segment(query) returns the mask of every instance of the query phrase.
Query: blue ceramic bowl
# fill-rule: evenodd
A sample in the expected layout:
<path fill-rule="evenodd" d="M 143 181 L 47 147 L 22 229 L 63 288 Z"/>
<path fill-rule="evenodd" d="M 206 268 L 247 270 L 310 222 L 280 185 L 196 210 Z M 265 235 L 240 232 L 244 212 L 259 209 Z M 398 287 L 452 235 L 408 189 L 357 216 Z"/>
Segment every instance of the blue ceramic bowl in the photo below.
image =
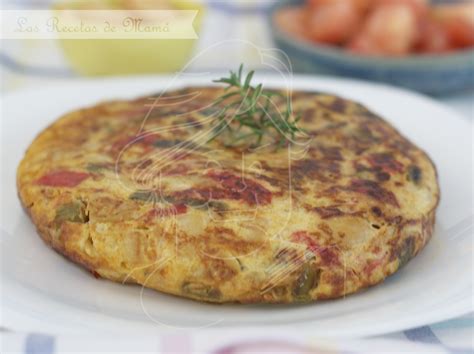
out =
<path fill-rule="evenodd" d="M 433 95 L 439 95 L 474 89 L 474 50 L 465 50 L 443 55 L 416 55 L 400 58 L 359 56 L 336 47 L 318 44 L 292 36 L 277 28 L 273 21 L 273 15 L 278 9 L 290 5 L 302 5 L 304 0 L 286 0 L 280 2 L 271 9 L 269 19 L 274 40 L 278 48 L 282 50 L 289 57 L 294 72 L 303 73 L 332 75 L 357 78 L 396 85 Z"/>

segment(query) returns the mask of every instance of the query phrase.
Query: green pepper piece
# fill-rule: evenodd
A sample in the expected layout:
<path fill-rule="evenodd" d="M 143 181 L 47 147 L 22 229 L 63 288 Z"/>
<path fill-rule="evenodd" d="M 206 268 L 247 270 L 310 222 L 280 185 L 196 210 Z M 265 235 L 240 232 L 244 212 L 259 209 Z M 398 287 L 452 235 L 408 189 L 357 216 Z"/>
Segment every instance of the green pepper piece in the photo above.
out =
<path fill-rule="evenodd" d="M 130 201 L 131 200 L 149 202 L 150 202 L 154 201 L 155 197 L 155 192 L 151 191 L 137 191 L 133 193 L 129 196 Z"/>
<path fill-rule="evenodd" d="M 320 270 L 315 268 L 309 263 L 305 263 L 302 268 L 302 270 L 299 276 L 293 285 L 293 294 L 296 299 L 300 301 L 310 301 L 309 292 L 318 285 L 320 276 Z"/>
<path fill-rule="evenodd" d="M 183 293 L 189 295 L 204 299 L 215 300 L 219 299 L 221 296 L 219 289 L 213 288 L 210 286 L 201 283 L 193 282 L 184 282 L 182 285 L 182 289 Z"/>
<path fill-rule="evenodd" d="M 405 239 L 403 245 L 400 250 L 399 253 L 398 257 L 399 261 L 399 268 L 401 268 L 407 264 L 408 262 L 413 256 L 415 249 L 415 239 L 412 237 L 408 237 L 410 238 Z"/>
<path fill-rule="evenodd" d="M 66 221 L 76 223 L 85 223 L 89 221 L 88 215 L 86 214 L 85 205 L 83 202 L 72 202 L 60 206 L 56 212 L 55 222 L 61 223 Z"/>

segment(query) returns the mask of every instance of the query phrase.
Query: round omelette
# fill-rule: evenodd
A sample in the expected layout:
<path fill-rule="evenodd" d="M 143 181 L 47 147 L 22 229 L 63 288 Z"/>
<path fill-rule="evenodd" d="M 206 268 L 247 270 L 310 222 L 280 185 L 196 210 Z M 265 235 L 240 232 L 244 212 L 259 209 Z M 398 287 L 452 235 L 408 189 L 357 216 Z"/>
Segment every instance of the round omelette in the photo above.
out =
<path fill-rule="evenodd" d="M 225 92 L 217 87 L 191 87 L 136 99 L 106 102 L 66 114 L 43 131 L 32 143 L 18 169 L 17 184 L 21 201 L 43 240 L 56 251 L 89 270 L 93 275 L 119 282 L 130 282 L 171 294 L 208 302 L 273 303 L 306 302 L 340 297 L 379 283 L 402 267 L 424 247 L 432 235 L 439 195 L 436 171 L 428 156 L 382 119 L 360 104 L 325 93 L 296 91 L 292 93 L 293 110 L 302 116 L 298 123 L 305 137 L 279 148 L 268 144 L 243 147 L 226 144 L 225 137 L 208 140 L 218 107 L 212 103 Z M 275 98 L 276 106 L 284 109 L 286 100 Z"/>

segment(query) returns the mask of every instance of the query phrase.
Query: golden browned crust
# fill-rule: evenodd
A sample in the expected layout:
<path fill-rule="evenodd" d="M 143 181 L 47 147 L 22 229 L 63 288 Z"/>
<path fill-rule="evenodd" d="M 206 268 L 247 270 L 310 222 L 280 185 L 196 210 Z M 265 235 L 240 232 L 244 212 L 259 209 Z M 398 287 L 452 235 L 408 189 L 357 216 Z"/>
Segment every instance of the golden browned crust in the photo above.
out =
<path fill-rule="evenodd" d="M 67 114 L 42 132 L 31 145 L 18 169 L 17 181 L 20 199 L 42 238 L 57 251 L 88 269 L 95 275 L 121 282 L 133 282 L 168 293 L 208 302 L 275 303 L 302 302 L 343 296 L 380 282 L 405 264 L 420 251 L 432 235 L 439 192 L 435 168 L 425 153 L 405 139 L 391 126 L 359 104 L 324 93 L 293 92 L 293 106 L 302 116 L 301 125 L 309 135 L 304 141 L 276 151 L 272 148 L 242 149 L 227 147 L 218 139 L 208 142 L 199 135 L 208 129 L 210 115 L 216 113 L 210 104 L 222 91 L 215 88 L 189 88 L 164 94 L 153 109 L 148 106 L 156 100 L 146 97 L 131 101 L 108 102 Z"/>

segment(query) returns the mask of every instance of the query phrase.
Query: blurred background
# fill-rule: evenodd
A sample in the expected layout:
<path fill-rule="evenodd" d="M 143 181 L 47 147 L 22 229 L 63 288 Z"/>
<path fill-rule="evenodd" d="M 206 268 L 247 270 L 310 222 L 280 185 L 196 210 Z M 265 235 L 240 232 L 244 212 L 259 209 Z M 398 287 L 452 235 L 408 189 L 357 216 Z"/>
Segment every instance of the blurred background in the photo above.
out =
<path fill-rule="evenodd" d="M 296 73 L 333 75 L 381 82 L 404 87 L 440 97 L 472 98 L 474 87 L 474 1 L 396 0 L 146 0 L 82 0 L 78 1 L 24 0 L 2 0 L 2 9 L 50 9 L 54 8 L 77 9 L 195 9 L 199 13 L 193 24 L 199 39 L 117 39 L 113 40 L 95 39 L 2 39 L 0 58 L 3 93 L 14 90 L 83 77 L 140 74 L 175 73 L 180 71 L 195 72 L 227 70 L 238 67 L 241 62 L 247 67 L 265 70 L 261 51 L 271 51 L 276 63 Z"/>

